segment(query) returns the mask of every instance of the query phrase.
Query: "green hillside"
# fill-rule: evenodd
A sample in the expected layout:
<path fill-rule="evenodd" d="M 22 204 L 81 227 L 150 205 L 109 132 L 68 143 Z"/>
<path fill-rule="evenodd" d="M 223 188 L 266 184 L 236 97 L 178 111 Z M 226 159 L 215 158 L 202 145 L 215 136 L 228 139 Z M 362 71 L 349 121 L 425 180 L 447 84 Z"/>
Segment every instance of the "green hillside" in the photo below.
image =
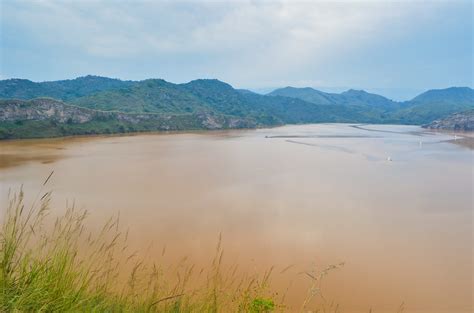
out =
<path fill-rule="evenodd" d="M 117 111 L 133 113 L 187 113 L 196 112 L 209 109 L 206 103 L 187 91 L 179 85 L 174 84 L 158 79 L 149 79 L 137 83 L 131 86 L 125 88 L 108 90 L 75 99 L 70 102 L 78 106 L 99 110 L 112 111 Z"/>
<path fill-rule="evenodd" d="M 71 80 L 37 83 L 26 80 L 11 79 L 0 81 L 0 99 L 6 99 L 0 102 L 0 138 L 44 137 L 81 134 L 92 134 L 160 130 L 213 129 L 226 128 L 261 127 L 289 124 L 331 122 L 364 123 L 425 124 L 453 113 L 474 109 L 473 90 L 467 87 L 427 91 L 410 101 L 396 102 L 379 95 L 369 93 L 362 90 L 349 90 L 340 94 L 323 92 L 310 88 L 297 88 L 289 87 L 278 89 L 266 96 L 246 90 L 238 90 L 226 83 L 215 79 L 199 79 L 183 84 L 174 84 L 161 79 L 151 79 L 134 82 L 95 76 L 87 76 Z M 38 99 L 21 103 L 12 99 Z"/>
<path fill-rule="evenodd" d="M 303 100 L 307 102 L 318 104 L 325 104 L 329 105 L 331 104 L 335 104 L 333 97 L 335 94 L 326 93 L 309 87 L 301 88 L 297 88 L 288 86 L 288 87 L 277 89 L 269 93 L 268 95 L 273 96 L 280 96 L 296 98 Z"/>
<path fill-rule="evenodd" d="M 0 98 L 7 99 L 29 99 L 43 97 L 49 97 L 61 100 L 69 100 L 105 90 L 110 90 L 122 88 L 134 85 L 137 82 L 127 81 L 103 77 L 89 75 L 84 77 L 80 77 L 75 79 L 36 83 L 25 79 L 9 79 L 0 81 Z"/>
<path fill-rule="evenodd" d="M 392 114 L 393 119 L 403 124 L 425 124 L 441 118 L 446 117 L 453 113 L 466 111 L 474 108 L 474 90 L 467 87 L 453 87 L 445 89 L 430 90 L 421 94 L 410 101 L 406 103 L 406 107 L 397 111 Z"/>
<path fill-rule="evenodd" d="M 456 112 L 459 112 L 474 108 L 474 90 L 467 87 L 453 87 L 444 89 L 430 90 L 420 95 L 409 101 L 403 102 L 396 102 L 379 95 L 368 93 L 362 90 L 349 90 L 340 94 L 326 93 L 310 88 L 292 88 L 286 87 L 274 91 L 269 94 L 270 96 L 281 95 L 308 101 L 317 104 L 351 106 L 353 110 L 369 120 L 377 120 L 382 123 L 409 124 L 413 124 L 417 125 L 424 124 Z"/>

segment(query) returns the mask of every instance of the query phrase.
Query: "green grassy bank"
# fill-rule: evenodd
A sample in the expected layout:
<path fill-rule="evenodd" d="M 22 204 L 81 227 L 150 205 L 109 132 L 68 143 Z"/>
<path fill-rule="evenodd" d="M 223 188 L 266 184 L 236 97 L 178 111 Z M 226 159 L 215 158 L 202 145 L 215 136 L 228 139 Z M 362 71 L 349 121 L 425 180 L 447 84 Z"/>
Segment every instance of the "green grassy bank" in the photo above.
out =
<path fill-rule="evenodd" d="M 272 291 L 269 283 L 272 269 L 258 275 L 238 275 L 235 268 L 225 268 L 222 264 L 223 250 L 219 239 L 215 255 L 207 268 L 198 270 L 191 266 L 168 266 L 138 259 L 133 254 L 123 257 L 127 250 L 127 233 L 121 231 L 118 219 L 111 219 L 105 223 L 101 231 L 95 232 L 87 231 L 87 213 L 70 208 L 58 219 L 49 214 L 51 192 L 40 192 L 32 205 L 25 205 L 24 195 L 22 191 L 11 195 L 7 206 L 2 209 L 2 224 L 0 232 L 0 312 L 7 312 L 280 312 L 287 311 L 283 297 Z M 311 299 L 318 296 L 322 279 L 330 270 L 338 266 L 331 266 L 317 275 L 309 274 L 311 285 L 305 301 L 301 305 L 301 311 L 306 312 Z M 189 284 L 190 280 L 196 278 L 201 282 L 198 286 Z M 324 312 L 333 312 L 338 309 L 328 307 Z"/>

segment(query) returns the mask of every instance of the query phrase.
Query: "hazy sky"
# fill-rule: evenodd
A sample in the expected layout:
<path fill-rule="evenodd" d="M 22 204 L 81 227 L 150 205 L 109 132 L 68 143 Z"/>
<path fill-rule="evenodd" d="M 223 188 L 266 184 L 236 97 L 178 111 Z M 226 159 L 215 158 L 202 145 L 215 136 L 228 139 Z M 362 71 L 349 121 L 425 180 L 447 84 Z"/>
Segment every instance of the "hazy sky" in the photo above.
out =
<path fill-rule="evenodd" d="M 308 86 L 329 90 L 355 88 L 378 92 L 396 98 L 407 98 L 425 89 L 453 86 L 473 86 L 473 1 L 232 1 L 220 2 L 190 1 L 186 2 L 168 1 L 19 1 L 1 0 L 1 59 L 0 78 L 25 78 L 37 81 L 64 79 L 91 74 L 128 79 L 162 78 L 174 82 L 184 82 L 198 78 L 218 78 L 236 87 L 257 90 L 286 86 Z"/>

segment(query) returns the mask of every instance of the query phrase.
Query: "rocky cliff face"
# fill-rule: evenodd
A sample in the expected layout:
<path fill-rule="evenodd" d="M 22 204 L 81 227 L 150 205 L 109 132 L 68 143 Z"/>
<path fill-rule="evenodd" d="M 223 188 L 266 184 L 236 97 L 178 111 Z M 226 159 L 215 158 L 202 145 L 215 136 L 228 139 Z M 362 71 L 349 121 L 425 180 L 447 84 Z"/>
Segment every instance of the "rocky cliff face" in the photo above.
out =
<path fill-rule="evenodd" d="M 474 110 L 468 110 L 470 111 L 461 112 L 453 114 L 447 117 L 442 119 L 436 120 L 426 125 L 423 125 L 424 128 L 435 129 L 449 130 L 462 131 L 474 131 Z"/>
<path fill-rule="evenodd" d="M 52 99 L 46 98 L 29 100 L 0 100 L 0 139 L 39 138 L 78 135 L 105 134 L 150 131 L 172 131 L 206 129 L 249 128 L 254 128 L 260 125 L 254 119 L 250 118 L 243 118 L 221 114 L 210 111 L 203 111 L 191 113 L 128 113 L 113 111 L 100 111 L 76 106 Z"/>
<path fill-rule="evenodd" d="M 98 122 L 107 122 L 111 121 L 134 125 L 146 123 L 149 128 L 151 124 L 155 130 L 175 130 L 191 128 L 217 129 L 230 128 L 248 128 L 257 126 L 256 122 L 250 119 L 232 117 L 205 112 L 190 114 L 172 114 L 146 113 L 135 113 L 137 114 L 108 111 L 100 111 L 79 107 L 52 99 L 43 98 L 26 101 L 24 100 L 4 100 L 0 101 L 0 122 L 33 121 L 50 121 L 62 124 L 81 124 L 93 121 Z"/>
<path fill-rule="evenodd" d="M 18 100 L 4 100 L 0 102 L 0 121 L 12 121 L 35 120 L 42 121 L 49 120 L 61 123 L 84 123 L 90 121 L 96 117 L 102 115 L 110 115 L 110 113 L 101 114 L 100 112 L 69 105 L 52 99 L 36 99 L 28 101 Z"/>

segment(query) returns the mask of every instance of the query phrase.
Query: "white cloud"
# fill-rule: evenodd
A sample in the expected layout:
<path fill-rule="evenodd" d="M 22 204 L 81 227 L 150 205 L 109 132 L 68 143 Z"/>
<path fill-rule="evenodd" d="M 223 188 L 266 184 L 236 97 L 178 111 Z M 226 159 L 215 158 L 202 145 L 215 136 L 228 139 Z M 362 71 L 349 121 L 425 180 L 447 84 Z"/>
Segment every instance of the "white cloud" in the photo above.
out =
<path fill-rule="evenodd" d="M 394 23 L 398 27 L 412 17 L 417 10 L 426 10 L 426 6 L 375 2 L 275 1 L 258 2 L 254 1 L 216 2 L 180 2 L 164 1 L 160 2 L 72 1 L 43 1 L 5 3 L 7 16 L 33 33 L 38 39 L 83 50 L 87 53 L 110 57 L 121 57 L 146 53 L 174 53 L 251 51 L 254 47 L 271 49 L 276 48 L 274 55 L 283 54 L 311 55 L 327 51 L 347 41 L 368 40 L 377 35 L 383 27 Z"/>
<path fill-rule="evenodd" d="M 65 49 L 92 59 L 124 61 L 146 59 L 174 59 L 177 65 L 184 59 L 196 58 L 198 63 L 205 57 L 205 63 L 192 65 L 197 71 L 239 83 L 250 80 L 255 88 L 281 81 L 281 77 L 312 70 L 317 71 L 339 57 L 368 47 L 380 40 L 399 39 L 413 31 L 413 26 L 428 21 L 449 2 L 370 1 L 249 1 L 213 2 L 193 1 L 184 2 L 168 1 L 52 1 L 44 0 L 23 2 L 3 1 L 3 19 L 7 20 L 1 24 L 8 26 L 14 25 L 19 32 L 30 34 L 38 44 L 54 49 Z M 319 77 L 301 77 L 293 81 L 324 81 Z"/>

